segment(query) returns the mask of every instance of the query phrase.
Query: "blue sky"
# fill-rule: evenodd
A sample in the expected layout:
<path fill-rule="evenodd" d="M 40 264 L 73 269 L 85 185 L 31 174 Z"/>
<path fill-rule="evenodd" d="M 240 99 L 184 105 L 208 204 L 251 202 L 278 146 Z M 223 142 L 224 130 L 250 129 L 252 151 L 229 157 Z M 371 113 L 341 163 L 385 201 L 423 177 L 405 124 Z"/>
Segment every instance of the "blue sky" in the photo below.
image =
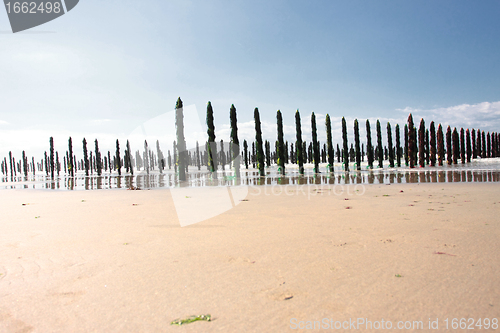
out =
<path fill-rule="evenodd" d="M 363 125 L 365 119 L 376 120 L 403 124 L 410 111 L 416 116 L 458 127 L 473 127 L 493 131 L 500 131 L 500 19 L 500 1 L 176 1 L 82 0 L 72 11 L 51 22 L 21 33 L 12 34 L 6 12 L 0 9 L 0 157 L 12 150 L 17 154 L 23 149 L 39 158 L 48 147 L 49 136 L 54 135 L 57 149 L 64 150 L 69 135 L 76 142 L 98 138 L 102 149 L 112 149 L 116 139 L 134 138 L 133 149 L 140 149 L 139 135 L 143 135 L 149 140 L 159 140 L 167 150 L 173 137 L 172 112 L 178 95 L 190 108 L 186 138 L 190 142 L 206 138 L 204 123 L 207 100 L 214 106 L 217 139 L 229 139 L 229 107 L 233 102 L 237 108 L 241 139 L 253 140 L 253 108 L 260 107 L 265 139 L 276 140 L 275 124 L 276 110 L 283 111 L 286 139 L 294 141 L 294 111 L 300 109 L 306 140 L 310 132 L 309 117 L 313 110 L 321 123 L 328 112 L 333 119 L 334 141 L 340 142 L 340 117 L 345 116 L 350 124 L 357 117 Z M 324 124 L 318 123 L 319 139 L 325 141 Z"/>

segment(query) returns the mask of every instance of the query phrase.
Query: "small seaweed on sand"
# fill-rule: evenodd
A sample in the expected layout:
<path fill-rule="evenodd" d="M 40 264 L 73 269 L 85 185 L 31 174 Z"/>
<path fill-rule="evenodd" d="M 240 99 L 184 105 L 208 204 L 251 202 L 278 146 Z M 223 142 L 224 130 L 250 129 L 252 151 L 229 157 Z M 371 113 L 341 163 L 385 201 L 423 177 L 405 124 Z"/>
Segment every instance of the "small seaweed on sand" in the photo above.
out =
<path fill-rule="evenodd" d="M 457 256 L 453 254 L 447 254 L 449 253 L 435 251 L 433 254 L 437 254 L 441 255 L 442 254 L 450 256 Z"/>
<path fill-rule="evenodd" d="M 396 274 L 395 277 L 399 277 L 398 278 L 403 276 L 400 274 Z"/>
<path fill-rule="evenodd" d="M 209 314 L 205 315 L 191 316 L 190 317 L 183 319 L 177 319 L 171 322 L 170 324 L 173 325 L 181 325 L 203 320 L 206 321 L 211 321 L 211 315 Z"/>

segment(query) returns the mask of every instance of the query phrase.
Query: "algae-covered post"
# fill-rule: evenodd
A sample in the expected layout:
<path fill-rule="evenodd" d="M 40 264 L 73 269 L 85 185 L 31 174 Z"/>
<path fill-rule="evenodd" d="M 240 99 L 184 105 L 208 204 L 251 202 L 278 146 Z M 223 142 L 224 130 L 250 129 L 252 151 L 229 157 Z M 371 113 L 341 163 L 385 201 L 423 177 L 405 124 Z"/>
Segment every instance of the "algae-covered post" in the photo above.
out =
<path fill-rule="evenodd" d="M 301 120 L 299 110 L 296 110 L 295 116 L 296 130 L 296 147 L 297 163 L 299 167 L 299 172 L 300 174 L 304 174 L 304 169 L 303 165 L 304 161 L 303 156 L 303 148 L 302 150 L 303 144 L 302 137 L 301 124 Z"/>
<path fill-rule="evenodd" d="M 133 166 L 131 152 L 129 140 L 127 140 L 126 147 L 128 154 L 127 154 L 129 165 L 130 170 L 129 170 L 132 176 L 134 174 L 133 170 Z M 109 152 L 108 153 L 109 155 Z"/>
<path fill-rule="evenodd" d="M 396 138 L 396 159 L 397 167 L 401 167 L 401 153 L 400 134 L 400 128 L 398 123 L 395 128 Z"/>
<path fill-rule="evenodd" d="M 72 143 L 72 139 L 73 138 L 69 137 L 68 144 L 68 162 L 67 160 L 68 166 L 68 170 L 71 177 L 74 177 L 73 157 L 73 150 Z"/>
<path fill-rule="evenodd" d="M 270 153 L 271 155 L 270 148 L 270 144 L 268 140 L 265 140 L 264 145 L 265 155 L 265 159 L 266 167 L 270 167 L 271 161 Z"/>
<path fill-rule="evenodd" d="M 252 167 L 255 168 L 256 166 L 256 157 L 255 146 L 255 142 L 252 142 L 252 148 L 251 157 Z"/>
<path fill-rule="evenodd" d="M 50 165 L 50 170 L 51 178 L 54 178 L 54 142 L 53 137 L 50 137 L 49 141 L 50 145 L 50 159 L 49 163 Z M 23 155 L 23 159 L 24 161 L 24 157 Z"/>
<path fill-rule="evenodd" d="M 199 144 L 197 140 L 196 143 L 196 165 L 198 170 L 200 171 L 201 169 L 201 160 L 200 155 Z M 163 165 L 163 160 L 162 163 Z"/>
<path fill-rule="evenodd" d="M 150 169 L 149 149 L 148 145 L 147 140 L 145 140 L 144 145 L 143 159 L 144 161 L 144 170 L 146 171 L 147 175 L 149 175 Z"/>
<path fill-rule="evenodd" d="M 317 138 L 317 134 L 316 117 L 314 113 L 315 112 L 312 112 L 311 117 L 312 141 L 313 158 L 314 166 L 314 171 L 315 173 L 319 173 L 319 163 L 320 159 L 319 144 Z"/>
<path fill-rule="evenodd" d="M 481 156 L 482 158 L 486 158 L 487 156 L 487 151 L 486 144 L 485 133 L 483 129 L 481 138 L 482 142 L 482 151 Z"/>
<path fill-rule="evenodd" d="M 342 128 L 343 148 L 343 155 L 344 169 L 347 173 L 349 170 L 349 156 L 348 145 L 347 130 L 346 121 L 344 117 L 342 117 Z"/>
<path fill-rule="evenodd" d="M 284 145 L 283 123 L 282 119 L 282 115 L 280 110 L 278 110 L 277 113 L 277 126 L 278 144 L 277 148 L 278 156 L 278 163 L 279 171 L 281 175 L 285 175 L 285 162 L 286 160 L 285 155 L 287 155 L 287 152 Z"/>
<path fill-rule="evenodd" d="M 59 176 L 60 172 L 60 166 L 59 155 L 57 151 L 56 152 L 56 166 L 57 176 Z M 27 177 L 27 168 L 25 171 Z M 26 161 L 27 163 L 27 160 Z"/>
<path fill-rule="evenodd" d="M 443 132 L 441 124 L 438 125 L 437 138 L 437 149 L 438 161 L 438 165 L 441 166 L 443 165 L 444 153 L 444 139 Z"/>
<path fill-rule="evenodd" d="M 424 167 L 425 165 L 425 123 L 423 118 L 421 118 L 419 130 L 418 134 L 419 144 L 419 152 L 418 150 L 419 163 L 420 167 Z"/>
<path fill-rule="evenodd" d="M 246 140 L 244 140 L 243 144 L 244 154 L 244 158 L 245 168 L 248 169 L 248 144 Z"/>
<path fill-rule="evenodd" d="M 477 138 L 476 149 L 477 155 L 478 157 L 482 157 L 482 153 L 481 136 L 481 131 L 482 130 L 478 129 L 477 134 Z"/>
<path fill-rule="evenodd" d="M 84 137 L 82 142 L 83 144 L 84 166 L 85 170 L 85 175 L 88 176 L 89 176 L 89 162 L 87 146 L 87 142 L 85 138 Z"/>
<path fill-rule="evenodd" d="M 220 164 L 222 168 L 222 170 L 225 170 L 226 158 L 224 147 L 224 144 L 222 139 L 221 138 L 220 145 L 220 150 L 219 154 L 220 154 L 219 158 Z"/>
<path fill-rule="evenodd" d="M 208 101 L 207 106 L 207 114 L 206 119 L 207 127 L 208 141 L 207 145 L 208 161 L 208 170 L 212 173 L 212 177 L 217 178 L 217 147 L 215 141 L 216 136 L 215 135 L 215 127 L 214 122 L 213 109 L 210 101 Z"/>
<path fill-rule="evenodd" d="M 27 163 L 27 159 L 24 149 L 22 152 L 22 158 L 23 172 L 25 177 L 27 177 L 28 169 Z"/>
<path fill-rule="evenodd" d="M 176 113 L 176 124 L 177 144 L 178 156 L 179 178 L 180 181 L 186 181 L 186 172 L 188 167 L 187 164 L 187 152 L 184 134 L 183 113 L 183 105 L 182 101 L 179 97 L 176 103 L 175 109 Z"/>
<path fill-rule="evenodd" d="M 237 118 L 236 109 L 233 103 L 230 108 L 231 135 L 231 146 L 230 151 L 232 154 L 232 161 L 235 171 L 235 175 L 238 179 L 240 176 L 240 159 L 239 157 L 240 153 L 237 123 Z"/>
<path fill-rule="evenodd" d="M 262 138 L 261 125 L 260 117 L 259 113 L 258 108 L 255 108 L 254 111 L 255 130 L 256 134 L 256 151 L 257 167 L 259 170 L 259 174 L 262 178 L 263 177 L 265 176 L 265 172 L 263 144 Z"/>
<path fill-rule="evenodd" d="M 409 135 L 408 126 L 409 125 L 405 124 L 404 129 L 404 153 L 405 165 L 408 166 L 409 164 L 409 153 L 408 149 L 409 145 Z"/>
<path fill-rule="evenodd" d="M 490 157 L 496 157 L 495 146 L 495 133 L 493 132 L 490 134 L 491 138 L 491 153 Z"/>
<path fill-rule="evenodd" d="M 99 140 L 95 139 L 95 152 L 96 164 L 96 168 L 98 176 L 101 176 L 102 172 L 101 156 L 98 145 L 98 141 Z"/>
<path fill-rule="evenodd" d="M 3 164 L 4 166 L 4 172 L 6 177 L 7 177 L 9 173 L 8 174 L 7 160 L 5 156 L 4 158 Z"/>
<path fill-rule="evenodd" d="M 160 148 L 159 141 L 158 139 L 156 142 L 157 155 L 158 163 L 158 168 L 161 175 L 163 172 L 164 165 L 164 161 L 163 154 Z M 199 151 L 197 148 L 197 158 L 199 154 Z M 198 142 L 196 142 L 197 146 L 198 149 Z M 128 158 L 128 156 L 125 157 Z M 128 141 L 127 142 L 128 144 Z"/>
<path fill-rule="evenodd" d="M 325 123 L 327 135 L 327 156 L 328 160 L 329 172 L 333 173 L 334 169 L 334 157 L 335 159 L 334 153 L 334 149 L 332 141 L 332 137 L 331 122 L 329 114 L 327 114 L 326 117 Z"/>
<path fill-rule="evenodd" d="M 471 155 L 472 151 L 471 142 L 471 138 L 469 129 L 466 129 L 466 148 L 467 162 L 471 162 Z"/>
<path fill-rule="evenodd" d="M 427 128 L 425 131 L 425 157 L 426 165 L 429 165 L 430 161 L 430 148 L 429 135 L 429 131 Z"/>
<path fill-rule="evenodd" d="M 461 163 L 464 164 L 465 162 L 465 137 L 464 130 L 465 129 L 461 128 L 460 133 L 460 149 Z"/>
<path fill-rule="evenodd" d="M 491 157 L 491 147 L 490 134 L 491 133 L 487 132 L 487 152 L 486 156 L 487 158 Z"/>
<path fill-rule="evenodd" d="M 49 159 L 47 155 L 47 153 L 45 150 L 44 155 L 44 162 L 46 174 L 47 177 L 49 174 L 49 170 L 50 168 L 49 163 Z M 12 159 L 14 166 L 14 175 L 16 174 L 15 161 L 16 160 Z"/>
<path fill-rule="evenodd" d="M 384 149 L 383 148 L 382 142 L 381 125 L 379 120 L 378 119 L 376 124 L 377 136 L 377 151 L 378 157 L 377 155 L 378 160 L 378 164 L 379 168 L 383 168 Z"/>
<path fill-rule="evenodd" d="M 451 165 L 452 163 L 452 136 L 451 127 L 449 126 L 447 127 L 446 136 L 446 147 L 447 161 L 448 165 Z"/>
<path fill-rule="evenodd" d="M 361 159 L 360 144 L 359 125 L 358 121 L 359 120 L 355 119 L 354 124 L 355 148 L 355 152 L 356 168 L 358 171 L 361 170 Z"/>
<path fill-rule="evenodd" d="M 472 147 L 472 158 L 475 159 L 477 158 L 476 138 L 476 134 L 475 129 L 472 129 L 471 133 Z"/>
<path fill-rule="evenodd" d="M 430 166 L 435 166 L 436 162 L 436 139 L 435 126 L 434 121 L 431 121 L 430 126 L 430 141 L 429 139 L 430 145 Z"/>
<path fill-rule="evenodd" d="M 12 157 L 12 153 L 13 152 L 9 151 L 9 155 L 10 167 L 10 173 L 12 179 L 13 176 L 13 168 Z"/>
<path fill-rule="evenodd" d="M 92 176 L 93 174 L 95 165 L 93 157 L 93 154 L 91 150 L 90 152 L 90 169 Z M 67 156 L 67 161 L 68 159 L 68 154 Z M 69 167 L 69 164 L 68 165 Z"/>
<path fill-rule="evenodd" d="M 392 139 L 392 132 L 390 122 L 388 122 L 387 125 L 387 134 L 388 146 L 389 164 L 390 167 L 394 167 L 394 153 Z"/>
<path fill-rule="evenodd" d="M 367 118 L 366 122 L 366 126 L 367 146 L 367 153 L 368 167 L 371 169 L 373 169 L 374 156 L 373 155 L 373 147 L 371 137 L 371 128 L 369 120 Z M 337 147 L 338 149 L 338 144 Z"/>
<path fill-rule="evenodd" d="M 497 133 L 493 132 L 491 135 L 492 147 L 492 157 L 497 157 Z"/>
<path fill-rule="evenodd" d="M 175 140 L 174 139 L 173 146 L 173 156 L 174 170 L 177 175 L 178 166 L 177 153 L 177 145 Z M 214 145 L 215 147 L 215 142 Z"/>
<path fill-rule="evenodd" d="M 415 146 L 415 131 L 412 114 L 410 112 L 408 119 L 408 152 L 409 164 L 410 168 L 414 168 L 415 166 L 415 152 L 414 154 Z"/>
<path fill-rule="evenodd" d="M 107 153 L 108 158 L 109 168 L 110 173 L 115 170 L 115 166 L 114 163 L 112 163 L 110 151 L 108 149 L 108 155 Z M 88 164 L 88 157 L 87 159 L 87 166 Z"/>
<path fill-rule="evenodd" d="M 121 167 L 122 167 L 121 163 L 120 150 L 119 141 L 117 138 L 116 142 L 116 146 L 115 161 L 115 167 L 117 170 L 120 177 L 121 175 Z"/>
<path fill-rule="evenodd" d="M 453 164 L 457 164 L 460 150 L 459 145 L 459 136 L 456 128 L 455 127 L 452 134 L 453 156 Z"/>

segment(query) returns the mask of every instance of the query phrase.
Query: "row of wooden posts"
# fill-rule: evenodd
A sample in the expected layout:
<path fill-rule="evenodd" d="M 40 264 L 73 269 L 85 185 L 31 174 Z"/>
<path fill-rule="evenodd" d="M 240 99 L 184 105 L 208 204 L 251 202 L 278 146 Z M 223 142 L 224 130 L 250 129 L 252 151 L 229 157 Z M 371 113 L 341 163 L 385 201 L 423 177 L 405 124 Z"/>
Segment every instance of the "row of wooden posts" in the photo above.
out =
<path fill-rule="evenodd" d="M 338 163 L 342 162 L 343 170 L 349 171 L 349 162 L 354 162 L 355 170 L 360 170 L 362 161 L 367 158 L 367 168 L 373 169 L 375 160 L 379 168 L 383 168 L 383 161 L 388 159 L 389 167 L 401 167 L 402 161 L 409 168 L 442 165 L 446 162 L 448 165 L 469 162 L 475 158 L 500 157 L 500 134 L 473 130 L 452 128 L 448 126 L 445 134 L 440 123 L 437 127 L 433 121 L 427 129 L 422 118 L 418 128 L 414 125 L 411 113 L 404 127 L 404 145 L 401 144 L 399 123 L 395 128 L 395 145 L 391 125 L 387 122 L 387 145 L 382 145 L 382 133 L 380 121 L 376 123 L 377 144 L 372 144 L 370 121 L 366 119 L 366 154 L 364 144 L 360 145 L 359 124 L 357 118 L 354 122 L 354 143 L 349 147 L 346 119 L 342 117 L 342 150 L 337 143 L 336 150 L 332 143 L 332 136 L 330 116 L 326 114 L 325 127 L 328 141 L 321 146 L 317 138 L 316 118 L 314 112 L 311 115 L 312 140 L 308 145 L 302 139 L 301 117 L 299 111 L 295 112 L 296 134 L 296 141 L 289 146 L 288 141 L 284 141 L 282 114 L 277 110 L 277 137 L 274 152 L 269 141 L 262 142 L 260 115 L 257 107 L 254 111 L 255 129 L 255 138 L 250 149 L 248 142 L 244 139 L 242 151 L 239 146 L 236 110 L 233 104 L 230 109 L 231 139 L 229 143 L 220 142 L 220 146 L 216 142 L 212 103 L 207 104 L 207 127 L 208 141 L 200 148 L 197 141 L 195 149 L 187 150 L 184 135 L 182 100 L 178 98 L 176 105 L 176 129 L 177 139 L 173 144 L 173 157 L 169 149 L 166 158 L 156 140 L 156 154 L 144 141 L 144 152 L 137 151 L 133 157 L 128 139 L 123 158 L 120 154 L 120 142 L 116 139 L 116 151 L 112 156 L 110 150 L 103 157 L 100 153 L 98 139 L 94 140 L 94 151 L 88 151 L 86 138 L 82 140 L 83 158 L 78 161 L 73 151 L 72 137 L 68 141 L 68 149 L 60 162 L 59 152 L 55 151 L 53 137 L 49 139 L 49 153 L 45 152 L 42 160 L 36 162 L 32 156 L 30 161 L 23 150 L 21 160 L 16 161 L 11 152 L 0 163 L 2 175 L 14 177 L 18 174 L 28 177 L 28 172 L 45 171 L 47 176 L 53 177 L 62 171 L 72 177 L 76 175 L 74 171 L 83 170 L 86 176 L 95 174 L 99 176 L 104 172 L 116 172 L 121 175 L 123 167 L 127 173 L 134 174 L 134 168 L 148 172 L 157 168 L 160 173 L 168 166 L 169 170 L 173 166 L 180 180 L 185 180 L 189 165 L 194 166 L 199 170 L 203 164 L 216 178 L 218 166 L 233 165 L 236 177 L 240 176 L 240 163 L 248 169 L 250 163 L 258 169 L 261 176 L 265 176 L 265 168 L 274 163 L 278 165 L 279 172 L 285 175 L 285 165 L 289 163 L 298 164 L 300 174 L 304 174 L 304 163 L 314 163 L 314 173 L 319 173 L 319 163 L 327 163 L 327 172 L 334 172 L 335 156 Z M 231 163 L 237 155 L 242 157 L 239 163 Z"/>

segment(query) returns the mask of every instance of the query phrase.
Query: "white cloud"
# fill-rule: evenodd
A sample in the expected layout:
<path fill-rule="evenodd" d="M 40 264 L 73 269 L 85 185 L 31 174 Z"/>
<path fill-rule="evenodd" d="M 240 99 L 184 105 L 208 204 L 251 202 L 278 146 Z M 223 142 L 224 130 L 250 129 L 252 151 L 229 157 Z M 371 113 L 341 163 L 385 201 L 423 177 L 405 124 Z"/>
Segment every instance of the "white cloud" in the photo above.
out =
<path fill-rule="evenodd" d="M 407 114 L 412 113 L 414 119 L 419 119 L 423 117 L 427 124 L 433 121 L 437 124 L 441 123 L 446 128 L 449 124 L 451 127 L 464 128 L 474 128 L 492 132 L 496 132 L 500 131 L 500 101 L 495 102 L 484 102 L 472 105 L 468 104 L 463 104 L 456 106 L 447 107 L 424 110 L 425 109 L 416 109 L 408 107 L 407 108 L 398 110 L 406 113 Z"/>

